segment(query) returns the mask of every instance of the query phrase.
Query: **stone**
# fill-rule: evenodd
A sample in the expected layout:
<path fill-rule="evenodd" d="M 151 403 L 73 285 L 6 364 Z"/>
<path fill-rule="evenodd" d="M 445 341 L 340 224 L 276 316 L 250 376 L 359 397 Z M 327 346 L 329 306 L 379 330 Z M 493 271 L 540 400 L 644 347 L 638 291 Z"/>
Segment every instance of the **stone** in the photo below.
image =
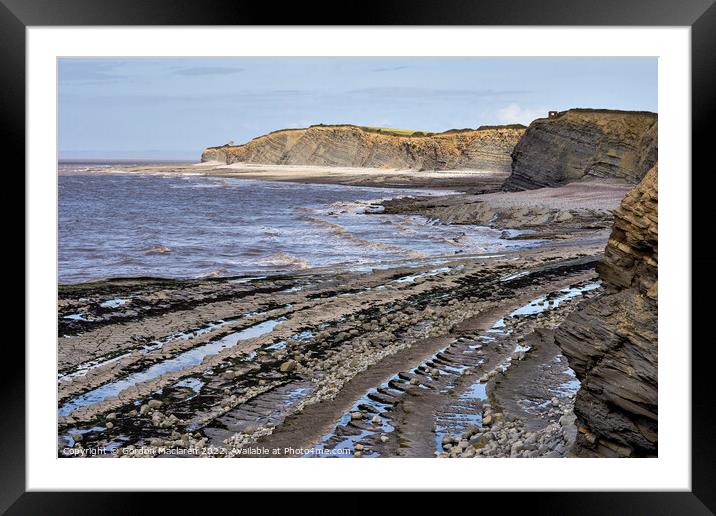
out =
<path fill-rule="evenodd" d="M 354 420 L 360 420 L 364 418 L 364 414 L 360 411 L 355 412 L 351 413 L 351 419 Z"/>
<path fill-rule="evenodd" d="M 453 443 L 457 442 L 457 439 L 448 433 L 444 435 L 442 439 L 441 444 L 443 448 L 452 444 Z"/>
<path fill-rule="evenodd" d="M 280 368 L 280 372 L 285 373 L 291 372 L 295 370 L 297 366 L 297 362 L 294 360 L 289 360 L 281 364 Z"/>
<path fill-rule="evenodd" d="M 155 410 L 161 407 L 163 403 L 159 400 L 152 399 L 147 403 L 148 407 Z"/>
<path fill-rule="evenodd" d="M 377 425 L 382 423 L 382 420 L 380 416 L 376 415 L 372 418 L 371 422 Z"/>
<path fill-rule="evenodd" d="M 476 434 L 480 431 L 479 427 L 471 424 L 470 426 L 469 424 L 463 433 L 462 436 L 467 439 Z"/>
<path fill-rule="evenodd" d="M 492 415 L 485 415 L 482 420 L 482 424 L 485 426 L 489 426 L 492 424 L 493 420 L 493 419 Z"/>
<path fill-rule="evenodd" d="M 567 427 L 573 425 L 574 420 L 574 416 L 569 414 L 563 414 L 559 419 L 559 424 L 564 427 Z"/>
<path fill-rule="evenodd" d="M 486 439 L 484 435 L 485 434 L 476 434 L 469 438 L 469 442 L 472 446 L 476 447 L 480 447 L 485 445 L 486 443 Z"/>

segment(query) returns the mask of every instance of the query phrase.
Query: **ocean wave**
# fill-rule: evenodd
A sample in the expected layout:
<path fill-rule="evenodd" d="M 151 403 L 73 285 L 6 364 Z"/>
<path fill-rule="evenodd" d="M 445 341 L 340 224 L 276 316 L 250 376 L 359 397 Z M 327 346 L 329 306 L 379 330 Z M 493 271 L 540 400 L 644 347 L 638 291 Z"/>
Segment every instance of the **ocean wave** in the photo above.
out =
<path fill-rule="evenodd" d="M 405 255 L 411 258 L 426 258 L 426 254 L 412 249 L 403 247 L 396 245 L 364 239 L 356 236 L 352 234 L 342 225 L 306 215 L 302 215 L 298 217 L 307 222 L 327 228 L 331 232 L 338 237 L 349 241 L 365 248 L 378 249 Z"/>
<path fill-rule="evenodd" d="M 287 267 L 297 269 L 305 269 L 310 266 L 307 260 L 303 258 L 282 252 L 278 252 L 270 255 L 260 260 L 258 263 L 263 266 Z"/>
<path fill-rule="evenodd" d="M 402 218 L 398 219 L 387 219 L 381 222 L 381 225 L 387 225 L 396 228 L 400 233 L 420 238 L 426 238 L 436 242 L 446 244 L 450 246 L 463 248 L 468 247 L 471 239 L 467 232 L 463 231 L 455 231 L 447 226 L 440 224 L 438 230 L 434 230 L 435 224 L 426 219 L 422 221 L 411 218 Z"/>
<path fill-rule="evenodd" d="M 400 246 L 372 241 L 353 236 L 341 225 L 317 217 L 324 216 L 334 216 L 344 214 L 382 213 L 382 206 L 375 206 L 381 199 L 362 201 L 341 201 L 333 203 L 326 209 L 305 208 L 299 209 L 303 214 L 299 216 L 302 220 L 329 228 L 334 234 L 370 248 L 378 248 L 406 254 L 412 258 L 425 258 L 426 254 Z M 422 218 L 397 216 L 381 220 L 379 224 L 393 226 L 402 234 L 415 238 L 427 239 L 453 247 L 464 248 L 470 239 L 466 233 L 444 235 L 445 227 L 440 221 L 432 221 Z M 429 229 L 440 226 L 438 231 L 433 232 Z M 372 208 L 381 208 L 381 211 L 368 211 Z M 317 216 L 312 218 L 308 213 Z"/>
<path fill-rule="evenodd" d="M 260 256 L 264 254 L 268 249 L 262 246 L 248 246 L 242 248 L 241 253 L 244 256 Z M 233 264 L 238 264 L 238 262 L 228 261 Z"/>
<path fill-rule="evenodd" d="M 208 183 L 204 184 L 192 183 L 194 184 L 176 185 L 169 185 L 169 188 L 176 189 L 204 189 L 221 188 L 225 188 L 229 186 L 223 183 Z"/>
<path fill-rule="evenodd" d="M 266 236 L 273 237 L 277 237 L 281 235 L 281 231 L 278 229 L 266 226 L 261 226 L 260 231 Z"/>
<path fill-rule="evenodd" d="M 145 250 L 145 254 L 150 255 L 160 255 L 167 254 L 172 252 L 172 249 L 166 246 L 161 245 L 157 245 L 152 247 Z"/>
<path fill-rule="evenodd" d="M 202 278 L 214 278 L 221 277 L 227 275 L 227 270 L 223 268 L 219 268 L 202 274 L 197 277 Z"/>
<path fill-rule="evenodd" d="M 328 215 L 349 214 L 383 213 L 384 207 L 380 204 L 384 201 L 390 199 L 390 197 L 383 198 L 366 200 L 346 201 L 339 201 L 332 203 L 325 208 L 315 209 L 306 209 L 318 214 Z"/>

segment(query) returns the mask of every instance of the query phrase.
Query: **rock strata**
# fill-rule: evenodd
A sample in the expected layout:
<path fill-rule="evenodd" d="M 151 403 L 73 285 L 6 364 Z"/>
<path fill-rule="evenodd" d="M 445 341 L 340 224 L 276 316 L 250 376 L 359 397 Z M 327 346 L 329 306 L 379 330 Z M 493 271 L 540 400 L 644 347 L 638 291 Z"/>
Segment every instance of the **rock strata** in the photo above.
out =
<path fill-rule="evenodd" d="M 657 161 L 658 135 L 658 121 L 656 113 L 583 109 L 573 109 L 561 113 L 555 118 L 543 118 L 533 121 L 515 147 L 512 156 L 512 173 L 502 188 L 511 191 L 559 186 L 574 181 L 584 179 L 607 179 L 636 184 Z"/>
<path fill-rule="evenodd" d="M 511 165 L 511 155 L 513 148 L 524 132 L 524 127 L 500 126 L 448 132 L 435 134 L 403 136 L 368 130 L 357 126 L 347 125 L 343 126 L 312 126 L 308 128 L 276 131 L 254 139 L 246 144 L 207 148 L 202 155 L 202 161 L 216 161 L 228 164 L 241 163 L 284 165 L 305 165 L 430 170 L 471 169 L 509 173 Z"/>
<path fill-rule="evenodd" d="M 657 327 L 658 197 L 657 166 L 653 166 L 638 186 L 627 195 L 615 213 L 614 227 L 602 260 L 596 268 L 606 288 L 603 296 L 589 302 L 568 317 L 555 334 L 555 339 L 582 383 L 574 406 L 579 432 L 573 451 L 577 456 L 627 457 L 657 455 Z"/>

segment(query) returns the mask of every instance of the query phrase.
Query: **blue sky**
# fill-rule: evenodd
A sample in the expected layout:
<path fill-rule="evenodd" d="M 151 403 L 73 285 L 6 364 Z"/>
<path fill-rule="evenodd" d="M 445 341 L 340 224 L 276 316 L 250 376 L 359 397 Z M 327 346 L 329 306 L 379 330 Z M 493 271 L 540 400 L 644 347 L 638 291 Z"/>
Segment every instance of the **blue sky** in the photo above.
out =
<path fill-rule="evenodd" d="M 657 58 L 166 58 L 115 58 L 107 59 L 59 58 L 59 145 L 61 158 L 198 159 L 203 148 L 232 141 L 239 143 L 279 128 L 302 127 L 318 123 L 346 123 L 437 131 L 490 124 L 527 123 L 549 111 L 583 107 L 657 111 Z"/>

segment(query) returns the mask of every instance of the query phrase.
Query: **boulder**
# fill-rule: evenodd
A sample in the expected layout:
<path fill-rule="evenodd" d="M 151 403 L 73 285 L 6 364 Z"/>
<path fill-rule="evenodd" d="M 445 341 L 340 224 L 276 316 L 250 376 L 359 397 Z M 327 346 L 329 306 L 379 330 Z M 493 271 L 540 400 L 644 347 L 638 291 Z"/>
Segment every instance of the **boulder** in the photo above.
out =
<path fill-rule="evenodd" d="M 285 362 L 280 365 L 280 372 L 284 373 L 288 373 L 293 371 L 295 370 L 297 366 L 297 362 L 292 359 Z"/>

